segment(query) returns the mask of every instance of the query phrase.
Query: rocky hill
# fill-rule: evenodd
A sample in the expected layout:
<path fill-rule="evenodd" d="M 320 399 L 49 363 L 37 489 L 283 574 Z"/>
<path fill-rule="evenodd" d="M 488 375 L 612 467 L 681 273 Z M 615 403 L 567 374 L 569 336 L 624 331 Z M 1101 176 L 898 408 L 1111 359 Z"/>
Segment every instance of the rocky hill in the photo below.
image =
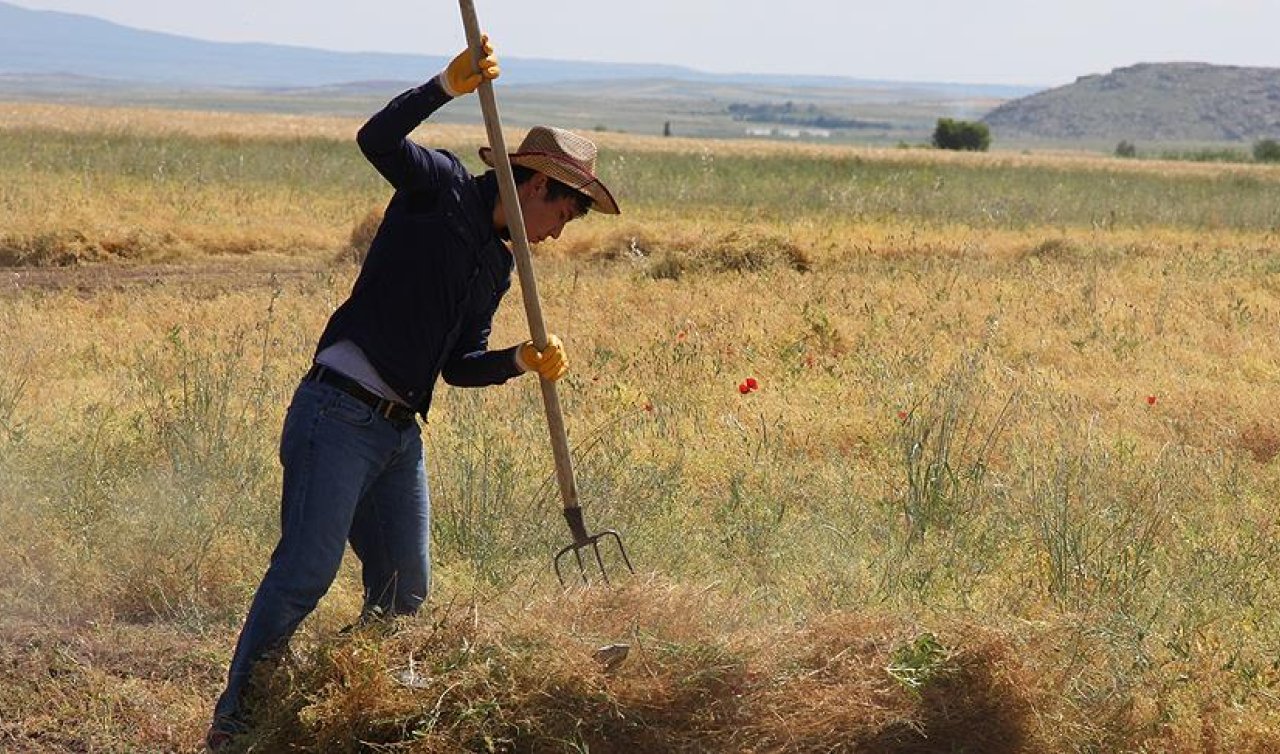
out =
<path fill-rule="evenodd" d="M 1280 68 L 1257 68 L 1188 63 L 1141 64 L 1114 70 L 1108 74 L 1083 76 L 1074 83 L 1003 103 L 983 118 L 996 138 L 1023 137 L 1060 140 L 1119 139 L 1154 141 L 1240 141 L 1280 137 Z"/>

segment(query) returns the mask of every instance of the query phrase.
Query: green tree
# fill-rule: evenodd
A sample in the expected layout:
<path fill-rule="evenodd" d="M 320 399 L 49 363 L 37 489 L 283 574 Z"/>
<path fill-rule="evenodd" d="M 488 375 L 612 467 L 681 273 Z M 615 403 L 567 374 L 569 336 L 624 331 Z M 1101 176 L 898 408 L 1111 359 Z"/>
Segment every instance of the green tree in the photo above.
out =
<path fill-rule="evenodd" d="M 1119 157 L 1128 158 L 1132 158 L 1137 156 L 1137 149 L 1135 144 L 1127 140 L 1121 140 L 1115 148 L 1115 155 Z"/>
<path fill-rule="evenodd" d="M 939 118 L 932 139 L 932 143 L 936 148 L 953 150 L 976 151 L 985 151 L 989 148 L 991 141 L 988 125 L 978 122 L 958 120 L 948 118 Z"/>
<path fill-rule="evenodd" d="M 1259 162 L 1280 162 L 1280 142 L 1274 139 L 1263 139 L 1256 142 L 1253 147 L 1253 155 L 1255 160 Z"/>

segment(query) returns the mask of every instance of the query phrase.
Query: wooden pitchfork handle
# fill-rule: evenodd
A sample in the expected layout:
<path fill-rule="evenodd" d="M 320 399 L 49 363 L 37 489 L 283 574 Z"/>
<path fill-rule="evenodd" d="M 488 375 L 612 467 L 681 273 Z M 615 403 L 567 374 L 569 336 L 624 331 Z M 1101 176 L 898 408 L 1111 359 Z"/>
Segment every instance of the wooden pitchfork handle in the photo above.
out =
<path fill-rule="evenodd" d="M 500 123 L 492 81 L 482 78 L 478 91 L 488 137 L 498 178 L 500 196 L 504 208 L 521 286 L 524 305 L 534 346 L 541 352 L 547 347 L 548 339 L 533 269 L 528 239 L 508 154 Z M 540 377 L 540 383 L 556 468 L 556 474 L 565 514 L 576 546 L 591 544 L 592 537 L 587 533 L 579 504 L 569 445 L 557 389 L 554 382 Z M 482 54 L 481 32 L 472 0 L 459 0 L 467 39 L 477 64 Z"/>

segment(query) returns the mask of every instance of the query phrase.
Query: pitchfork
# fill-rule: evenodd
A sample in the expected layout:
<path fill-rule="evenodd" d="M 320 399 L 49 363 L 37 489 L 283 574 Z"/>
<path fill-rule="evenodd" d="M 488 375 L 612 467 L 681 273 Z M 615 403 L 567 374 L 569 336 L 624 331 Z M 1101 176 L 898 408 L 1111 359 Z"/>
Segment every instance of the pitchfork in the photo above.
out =
<path fill-rule="evenodd" d="M 599 546 L 602 539 L 613 539 L 628 571 L 635 573 L 618 533 L 610 528 L 595 534 L 588 533 L 579 503 L 566 430 L 555 383 L 544 378 L 539 378 L 556 467 L 557 480 L 564 506 L 563 513 L 574 540 L 555 555 L 553 565 L 557 578 L 565 585 L 561 562 L 569 553 L 573 554 L 583 583 L 589 582 L 582 551 L 590 548 L 605 584 L 609 581 Z M 548 340 L 535 280 L 528 240 L 512 171 L 499 119 L 492 82 L 482 78 L 478 91 L 488 137 L 499 182 L 499 190 L 505 213 L 522 290 L 523 300 L 534 345 L 540 352 L 546 348 Z M 472 0 L 459 0 L 467 39 L 478 69 L 482 51 L 481 32 Z"/>

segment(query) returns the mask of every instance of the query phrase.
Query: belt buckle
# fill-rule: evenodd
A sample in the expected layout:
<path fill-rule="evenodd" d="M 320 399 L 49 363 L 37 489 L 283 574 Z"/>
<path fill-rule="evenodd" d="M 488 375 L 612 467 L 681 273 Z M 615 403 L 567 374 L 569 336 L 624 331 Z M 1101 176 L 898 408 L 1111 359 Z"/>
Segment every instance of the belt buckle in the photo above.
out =
<path fill-rule="evenodd" d="M 375 410 L 381 417 L 389 421 L 397 421 L 395 416 L 397 405 L 394 401 L 388 400 L 383 400 L 379 406 Z"/>

